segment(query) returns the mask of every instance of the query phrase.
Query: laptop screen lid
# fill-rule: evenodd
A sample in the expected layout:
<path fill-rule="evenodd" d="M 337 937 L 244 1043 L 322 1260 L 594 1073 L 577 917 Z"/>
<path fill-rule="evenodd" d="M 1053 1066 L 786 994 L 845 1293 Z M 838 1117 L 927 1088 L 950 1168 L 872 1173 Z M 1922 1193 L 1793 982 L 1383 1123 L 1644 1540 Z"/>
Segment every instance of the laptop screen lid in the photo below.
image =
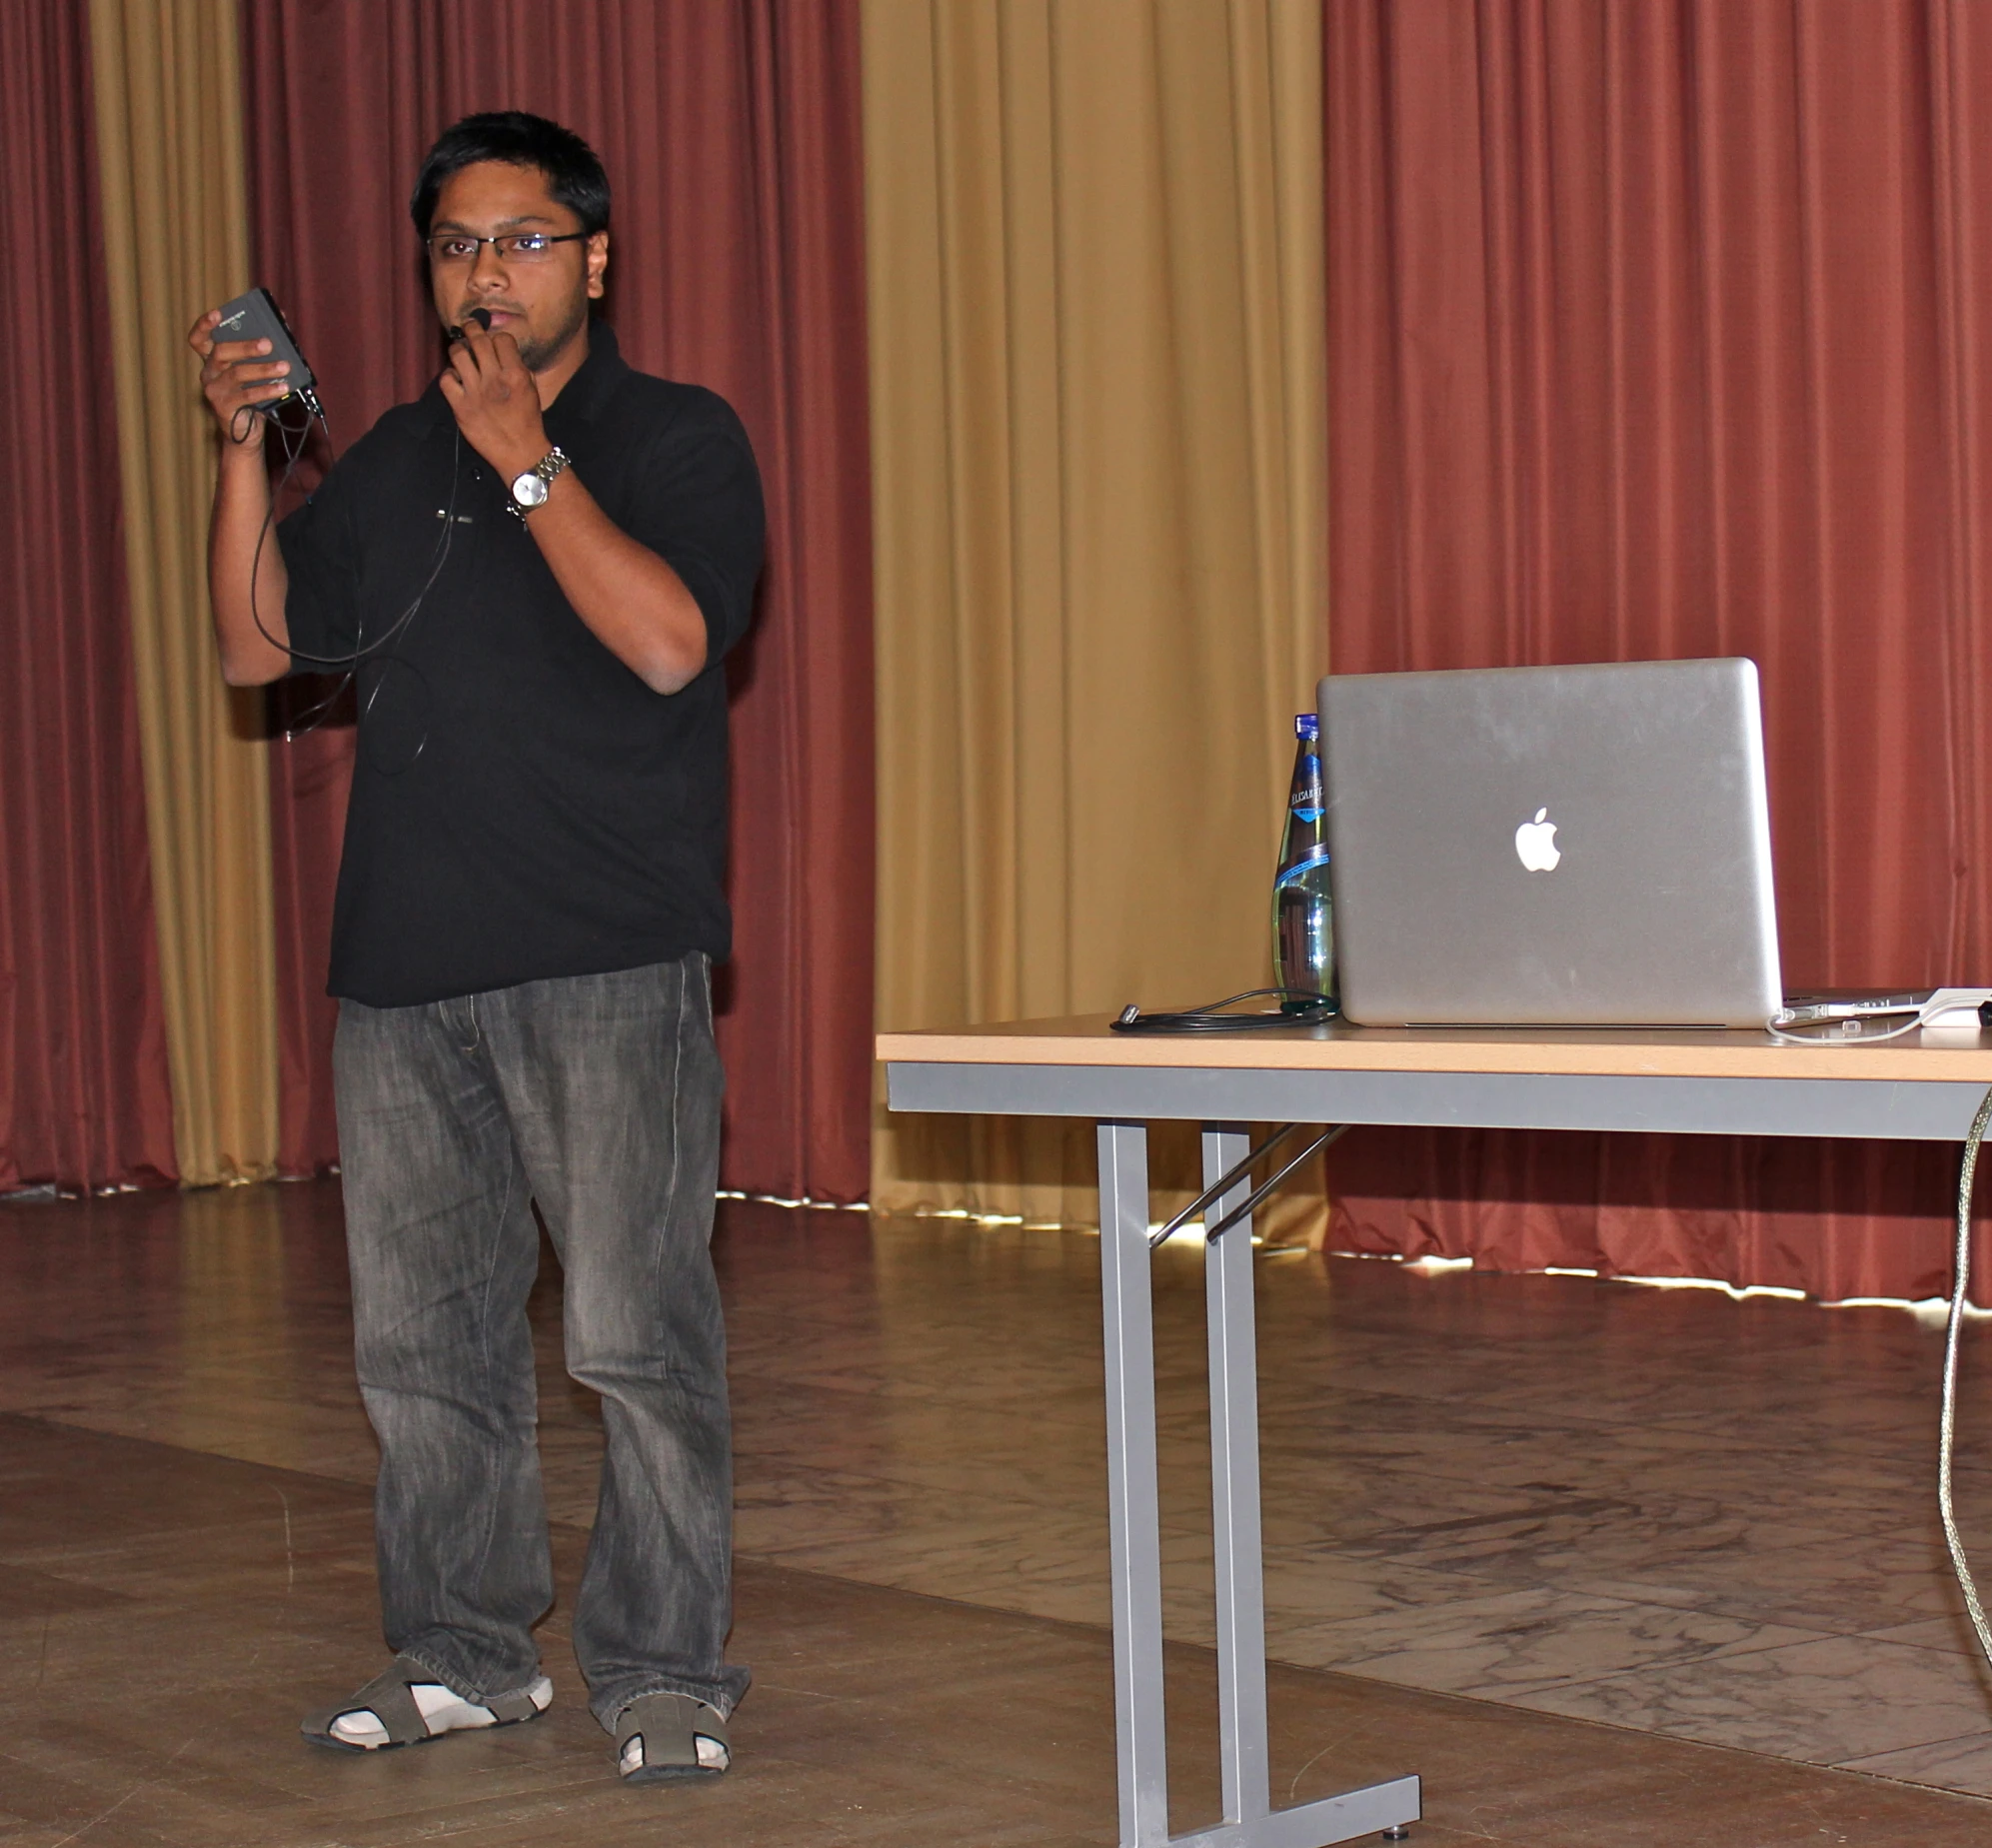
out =
<path fill-rule="evenodd" d="M 1325 677 L 1317 687 L 1338 973 L 1344 1015 L 1359 1024 L 1760 1026 L 1781 1002 L 1759 688 L 1754 662 L 1735 659 Z"/>

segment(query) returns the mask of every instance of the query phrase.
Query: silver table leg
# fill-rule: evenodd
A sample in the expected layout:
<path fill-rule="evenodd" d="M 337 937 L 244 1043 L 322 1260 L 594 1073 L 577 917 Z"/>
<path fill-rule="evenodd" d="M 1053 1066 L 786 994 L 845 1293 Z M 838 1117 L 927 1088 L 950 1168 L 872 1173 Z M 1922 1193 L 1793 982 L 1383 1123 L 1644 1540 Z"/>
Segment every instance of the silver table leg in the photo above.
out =
<path fill-rule="evenodd" d="M 1228 1823 L 1251 1823 L 1269 1812 L 1261 1529 L 1251 1222 L 1248 1214 L 1225 1234 L 1205 1244 L 1205 1271 L 1218 1684 L 1218 1726 L 1223 1814 Z M 1241 1126 L 1207 1124 L 1202 1135 L 1203 1185 L 1212 1186 L 1246 1155 L 1249 1143 Z M 1230 1193 L 1211 1202 L 1205 1223 L 1215 1223 L 1244 1200 L 1250 1183 L 1242 1177 Z"/>
<path fill-rule="evenodd" d="M 1113 1643 L 1121 1848 L 1158 1848 L 1167 1841 L 1160 1558 L 1145 1125 L 1102 1121 L 1098 1128 L 1098 1146 Z"/>
<path fill-rule="evenodd" d="M 1101 1122 L 1098 1143 L 1113 1632 L 1121 1848 L 1316 1848 L 1401 1828 L 1421 1816 L 1418 1779 L 1412 1775 L 1277 1812 L 1269 1804 L 1252 1259 L 1248 1217 L 1205 1247 L 1223 1823 L 1181 1838 L 1168 1835 L 1164 1729 L 1160 1558 L 1145 1128 L 1139 1123 Z M 1212 1185 L 1247 1149 L 1240 1125 L 1206 1125 L 1203 1140 L 1204 1182 Z M 1208 1209 L 1210 1223 L 1242 1201 L 1250 1182 L 1245 1179 Z"/>

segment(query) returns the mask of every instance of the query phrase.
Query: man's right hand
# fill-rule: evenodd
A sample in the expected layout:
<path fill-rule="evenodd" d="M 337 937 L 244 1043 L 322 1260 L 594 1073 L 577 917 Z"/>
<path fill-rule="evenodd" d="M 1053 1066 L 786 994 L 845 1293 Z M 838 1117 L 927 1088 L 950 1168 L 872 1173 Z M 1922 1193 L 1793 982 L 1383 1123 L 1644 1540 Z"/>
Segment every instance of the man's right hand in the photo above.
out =
<path fill-rule="evenodd" d="M 272 512 L 271 488 L 262 456 L 266 421 L 258 409 L 286 395 L 288 365 L 268 358 L 268 340 L 216 342 L 219 308 L 202 316 L 189 332 L 189 345 L 202 360 L 202 389 L 224 435 L 208 552 L 211 601 L 223 676 L 231 685 L 260 685 L 279 679 L 290 667 L 285 611 L 289 580 L 279 546 L 265 543 Z"/>
<path fill-rule="evenodd" d="M 268 360 L 272 344 L 266 339 L 217 342 L 213 336 L 222 312 L 218 307 L 205 313 L 191 328 L 187 342 L 202 361 L 202 391 L 221 428 L 225 446 L 242 451 L 261 451 L 266 419 L 256 414 L 258 407 L 280 400 L 290 390 L 284 379 L 290 369 L 287 362 Z"/>

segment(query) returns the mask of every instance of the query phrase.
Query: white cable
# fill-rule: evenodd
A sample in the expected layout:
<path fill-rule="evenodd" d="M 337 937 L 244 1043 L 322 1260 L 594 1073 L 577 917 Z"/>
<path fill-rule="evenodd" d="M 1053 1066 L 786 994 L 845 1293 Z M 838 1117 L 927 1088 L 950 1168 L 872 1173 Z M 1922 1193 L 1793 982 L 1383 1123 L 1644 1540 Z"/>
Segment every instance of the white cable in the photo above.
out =
<path fill-rule="evenodd" d="M 1901 1037 L 1919 1030 L 1929 1023 L 1924 1010 L 1909 1015 L 1904 1023 L 1884 1031 L 1865 1031 L 1866 1021 L 1856 1018 L 1814 1022 L 1821 1030 L 1815 1031 L 1789 1030 L 1767 1021 L 1766 1030 L 1772 1038 L 1788 1043 L 1816 1044 L 1873 1044 Z"/>
<path fill-rule="evenodd" d="M 1955 1401 L 1960 1339 L 1970 1278 L 1972 1197 L 1978 1152 L 1992 1117 L 1992 1092 L 1989 1088 L 1975 1115 L 1966 1138 L 1959 1181 L 1953 1285 L 1947 1321 L 1940 1422 L 1939 1505 L 1947 1546 L 1977 1639 L 1988 1660 L 1992 1662 L 1992 1636 L 1955 1520 L 1952 1497 L 1952 1461 L 1955 1437 Z"/>
<path fill-rule="evenodd" d="M 1992 1119 L 1992 1088 L 1988 1088 L 1970 1125 L 1964 1145 L 1957 1196 L 1953 1286 L 1948 1304 L 1940 1411 L 1938 1501 L 1946 1545 L 1977 1641 L 1988 1661 L 1992 1663 L 1992 1634 L 1955 1518 L 1953 1495 L 1953 1463 L 1956 1429 L 1956 1391 L 1962 1333 L 1970 1285 L 1972 1208 L 1978 1154 Z M 1902 1024 L 1882 1033 L 1845 1032 L 1846 1021 L 1820 1022 L 1823 1032 L 1793 1032 L 1766 1022 L 1771 1037 L 1789 1043 L 1873 1043 L 1905 1036 L 1963 1003 L 1986 999 L 1983 990 L 1939 990 Z"/>

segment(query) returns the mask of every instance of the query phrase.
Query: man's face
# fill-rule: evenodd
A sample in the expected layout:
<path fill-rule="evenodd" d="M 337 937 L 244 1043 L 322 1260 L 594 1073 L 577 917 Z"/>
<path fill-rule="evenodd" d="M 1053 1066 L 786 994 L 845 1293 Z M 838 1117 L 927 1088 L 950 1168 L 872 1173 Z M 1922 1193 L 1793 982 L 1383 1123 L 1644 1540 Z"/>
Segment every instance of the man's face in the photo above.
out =
<path fill-rule="evenodd" d="M 512 334 L 529 369 L 537 373 L 553 367 L 585 333 L 589 299 L 602 296 L 608 255 L 608 232 L 598 232 L 584 241 L 555 244 L 536 257 L 505 257 L 491 244 L 480 244 L 474 261 L 437 259 L 433 240 L 448 233 L 482 238 L 523 232 L 565 237 L 582 229 L 576 215 L 551 197 L 546 176 L 541 170 L 494 161 L 473 164 L 452 175 L 442 188 L 430 229 L 430 267 L 435 308 L 446 326 L 466 325 L 471 308 L 484 307 L 491 316 L 491 331 Z"/>

